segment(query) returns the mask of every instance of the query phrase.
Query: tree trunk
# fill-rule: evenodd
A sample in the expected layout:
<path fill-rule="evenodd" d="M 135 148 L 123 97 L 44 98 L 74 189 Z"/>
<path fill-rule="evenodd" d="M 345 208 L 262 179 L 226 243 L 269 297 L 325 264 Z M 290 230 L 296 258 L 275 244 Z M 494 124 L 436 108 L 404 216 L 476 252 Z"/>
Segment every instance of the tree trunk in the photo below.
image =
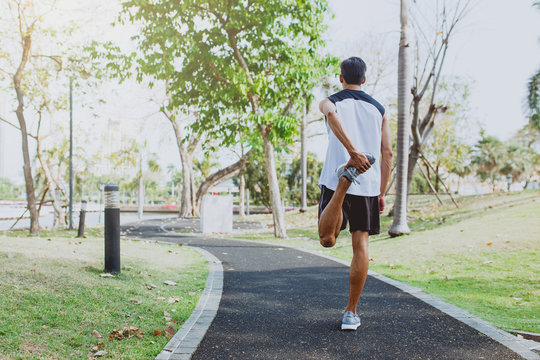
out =
<path fill-rule="evenodd" d="M 16 110 L 16 114 L 19 122 L 22 139 L 23 167 L 27 197 L 27 205 L 30 215 L 30 235 L 39 235 L 39 217 L 36 206 L 35 190 L 31 166 L 31 162 L 29 154 L 28 139 L 28 135 L 24 113 L 24 96 L 21 84 L 23 72 L 28 60 L 32 40 L 30 34 L 32 29 L 30 29 L 29 33 L 23 36 L 22 43 L 23 51 L 21 61 L 17 70 L 13 77 L 13 81 L 18 102 L 18 106 Z"/>
<path fill-rule="evenodd" d="M 243 218 L 246 214 L 245 213 L 245 179 L 243 171 L 241 171 L 239 175 L 239 216 Z"/>
<path fill-rule="evenodd" d="M 435 186 L 435 190 L 438 194 L 439 190 L 439 181 L 440 183 L 439 168 L 440 164 L 438 162 L 435 169 L 435 174 L 436 178 L 435 181 L 436 181 Z"/>
<path fill-rule="evenodd" d="M 180 199 L 179 217 L 192 217 L 199 216 L 199 212 L 196 208 L 195 203 L 195 191 L 193 167 L 193 154 L 199 142 L 199 137 L 194 136 L 189 145 L 185 146 L 183 142 L 184 139 L 180 125 L 171 114 L 164 111 L 164 113 L 170 121 L 174 131 L 180 156 L 182 167 L 182 189 Z"/>
<path fill-rule="evenodd" d="M 392 237 L 410 233 L 407 221 L 408 165 L 408 158 L 410 122 L 409 105 L 410 105 L 409 96 L 411 87 L 410 82 L 410 66 L 409 51 L 408 28 L 408 5 L 407 0 L 401 0 L 401 11 L 400 15 L 401 29 L 401 35 L 399 48 L 398 69 L 398 127 L 397 162 L 396 191 L 396 199 L 394 207 L 394 212 L 393 223 L 388 232 Z"/>
<path fill-rule="evenodd" d="M 287 238 L 283 209 L 281 205 L 281 200 L 280 193 L 276 171 L 274 157 L 274 149 L 271 143 L 270 136 L 270 128 L 267 126 L 264 127 L 259 124 L 259 129 L 263 139 L 265 158 L 265 164 L 268 184 L 269 184 L 270 197 L 274 223 L 274 235 L 278 238 Z"/>
<path fill-rule="evenodd" d="M 38 159 L 41 165 L 45 177 L 46 185 L 51 195 L 53 208 L 55 213 L 55 220 L 53 223 L 53 228 L 58 226 L 63 227 L 66 225 L 62 207 L 57 196 L 56 189 L 58 186 L 54 181 L 49 168 L 48 164 L 42 155 L 41 150 L 39 135 L 36 139 L 37 143 L 37 153 Z"/>
<path fill-rule="evenodd" d="M 303 115 L 301 125 L 301 170 L 302 184 L 301 203 L 301 207 L 300 211 L 304 213 L 307 209 L 307 162 L 306 139 L 306 126 L 307 118 L 306 120 L 307 110 Z"/>
<path fill-rule="evenodd" d="M 412 181 L 415 168 L 420 155 L 419 151 L 414 146 L 412 147 L 411 147 L 408 155 L 407 166 L 407 175 L 406 173 L 407 186 L 406 184 L 407 195 L 410 193 L 411 189 Z M 408 145 L 409 139 L 408 134 L 406 136 L 407 138 L 406 141 Z M 399 137 L 398 140 L 399 142 Z"/>
<path fill-rule="evenodd" d="M 144 189 L 143 178 L 142 173 L 139 174 L 138 185 L 138 194 L 137 198 L 138 210 L 137 208 L 138 219 L 141 220 L 143 216 L 144 198 Z"/>
<path fill-rule="evenodd" d="M 246 162 L 249 156 L 249 151 L 241 158 L 236 162 L 212 174 L 203 180 L 196 194 L 195 205 L 195 209 L 198 214 L 200 214 L 200 207 L 202 203 L 202 199 L 204 195 L 208 193 L 213 186 L 229 179 L 241 172 L 244 168 Z"/>
<path fill-rule="evenodd" d="M 192 200 L 193 198 L 193 163 L 192 156 L 183 149 L 180 152 L 181 161 L 182 165 L 182 188 L 180 202 L 181 205 L 179 215 L 181 217 L 192 217 L 194 216 L 193 212 L 194 204 Z"/>

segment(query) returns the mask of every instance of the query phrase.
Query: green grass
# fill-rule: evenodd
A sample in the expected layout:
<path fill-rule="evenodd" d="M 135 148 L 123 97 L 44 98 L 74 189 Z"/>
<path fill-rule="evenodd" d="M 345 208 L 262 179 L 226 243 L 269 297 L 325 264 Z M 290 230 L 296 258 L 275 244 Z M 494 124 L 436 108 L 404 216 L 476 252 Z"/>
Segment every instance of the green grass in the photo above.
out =
<path fill-rule="evenodd" d="M 0 330 L 0 359 L 83 359 L 92 357 L 91 348 L 102 342 L 101 350 L 108 352 L 103 358 L 118 359 L 147 359 L 155 357 L 169 340 L 164 336 L 154 336 L 154 330 L 162 330 L 170 324 L 177 330 L 190 315 L 204 287 L 208 272 L 207 261 L 194 249 L 150 242 L 121 240 L 122 274 L 111 278 L 99 277 L 103 270 L 103 238 L 74 239 L 69 237 L 72 232 L 58 231 L 55 237 L 51 232 L 44 237 L 23 237 L 21 232 L 12 233 L 8 236 L 0 236 Z M 127 326 L 139 327 L 145 336 L 111 340 L 107 337 L 114 329 L 119 330 Z M 177 286 L 164 285 L 165 279 L 177 282 Z M 181 297 L 179 302 L 168 303 L 169 297 Z M 92 335 L 93 329 L 103 336 L 98 339 Z M 164 311 L 169 312 L 171 320 L 165 318 Z M 148 284 L 155 284 L 157 288 L 147 289 Z"/>
<path fill-rule="evenodd" d="M 391 221 L 390 217 L 382 216 L 382 234 L 370 238 L 371 269 L 387 276 L 410 284 L 468 311 L 501 328 L 540 332 L 540 228 L 540 191 L 519 193 L 499 194 L 459 198 L 460 208 L 456 209 L 451 203 L 440 206 L 434 203 L 435 198 L 424 196 L 413 197 L 410 212 L 409 224 L 413 232 L 409 236 L 390 238 L 386 233 Z M 343 231 L 333 249 L 324 249 L 319 245 L 316 224 L 316 209 L 312 208 L 306 214 L 292 213 L 287 214 L 289 240 L 276 239 L 269 233 L 242 235 L 244 239 L 261 240 L 301 247 L 346 260 L 352 258 L 350 233 Z"/>

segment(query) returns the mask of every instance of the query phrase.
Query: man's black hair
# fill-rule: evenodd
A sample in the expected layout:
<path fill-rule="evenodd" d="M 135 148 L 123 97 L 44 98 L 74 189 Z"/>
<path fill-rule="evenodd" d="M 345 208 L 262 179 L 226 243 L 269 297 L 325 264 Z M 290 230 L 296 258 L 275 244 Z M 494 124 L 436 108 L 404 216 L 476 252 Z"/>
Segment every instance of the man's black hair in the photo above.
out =
<path fill-rule="evenodd" d="M 361 85 L 364 79 L 366 71 L 366 64 L 361 58 L 357 57 L 351 57 L 341 62 L 341 74 L 347 84 Z"/>

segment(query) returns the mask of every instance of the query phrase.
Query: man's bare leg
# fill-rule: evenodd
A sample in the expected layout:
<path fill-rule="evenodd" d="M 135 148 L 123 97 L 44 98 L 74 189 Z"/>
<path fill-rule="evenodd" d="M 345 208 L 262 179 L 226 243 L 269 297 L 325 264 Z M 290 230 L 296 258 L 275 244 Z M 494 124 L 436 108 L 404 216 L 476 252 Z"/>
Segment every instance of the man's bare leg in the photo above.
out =
<path fill-rule="evenodd" d="M 338 181 L 338 185 L 330 201 L 321 214 L 319 221 L 318 228 L 321 245 L 325 247 L 331 247 L 335 245 L 336 239 L 339 234 L 343 219 L 342 208 L 346 193 L 351 184 L 349 180 L 342 176 Z"/>
<path fill-rule="evenodd" d="M 350 268 L 350 279 L 349 300 L 345 311 L 350 311 L 356 314 L 356 308 L 366 280 L 369 265 L 368 244 L 368 239 L 369 233 L 364 231 L 354 231 L 352 234 L 353 257 Z"/>

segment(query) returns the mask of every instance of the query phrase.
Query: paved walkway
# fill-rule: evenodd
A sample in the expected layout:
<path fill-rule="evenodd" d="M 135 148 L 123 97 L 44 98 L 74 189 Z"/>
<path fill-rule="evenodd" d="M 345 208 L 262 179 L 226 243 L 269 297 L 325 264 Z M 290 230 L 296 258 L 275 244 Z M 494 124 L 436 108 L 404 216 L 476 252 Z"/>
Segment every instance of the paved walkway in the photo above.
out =
<path fill-rule="evenodd" d="M 370 275 L 358 307 L 363 325 L 355 332 L 343 332 L 339 330 L 342 313 L 347 301 L 348 283 L 348 268 L 334 261 L 312 254 L 288 248 L 253 242 L 206 238 L 165 232 L 163 221 L 144 221 L 138 225 L 122 229 L 129 235 L 200 247 L 221 260 L 224 272 L 222 299 L 215 318 L 191 359 L 485 359 L 521 359 L 522 357 L 500 343 L 409 294 Z"/>

